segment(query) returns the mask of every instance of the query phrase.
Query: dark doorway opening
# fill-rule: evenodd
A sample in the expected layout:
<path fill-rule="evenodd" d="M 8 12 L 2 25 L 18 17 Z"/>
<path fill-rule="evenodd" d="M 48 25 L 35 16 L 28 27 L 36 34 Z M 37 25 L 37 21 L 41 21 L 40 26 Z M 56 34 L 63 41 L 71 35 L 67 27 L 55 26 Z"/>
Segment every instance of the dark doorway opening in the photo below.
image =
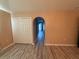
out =
<path fill-rule="evenodd" d="M 34 34 L 34 43 L 35 45 L 39 45 L 44 44 L 45 36 L 45 22 L 43 18 L 41 17 L 36 17 L 33 22 L 33 26 Z"/>

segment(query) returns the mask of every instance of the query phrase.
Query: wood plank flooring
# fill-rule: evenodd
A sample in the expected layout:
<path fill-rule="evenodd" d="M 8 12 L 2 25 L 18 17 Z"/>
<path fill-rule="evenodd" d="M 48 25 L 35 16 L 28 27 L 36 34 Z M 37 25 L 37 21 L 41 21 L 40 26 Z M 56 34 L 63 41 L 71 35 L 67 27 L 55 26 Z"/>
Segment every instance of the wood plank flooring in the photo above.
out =
<path fill-rule="evenodd" d="M 79 48 L 70 46 L 44 46 L 43 48 L 39 48 L 39 50 L 32 45 L 28 44 L 15 44 L 15 45 L 11 47 L 11 48 L 6 51 L 8 52 L 5 52 L 2 56 L 1 54 L 0 59 L 79 59 Z"/>

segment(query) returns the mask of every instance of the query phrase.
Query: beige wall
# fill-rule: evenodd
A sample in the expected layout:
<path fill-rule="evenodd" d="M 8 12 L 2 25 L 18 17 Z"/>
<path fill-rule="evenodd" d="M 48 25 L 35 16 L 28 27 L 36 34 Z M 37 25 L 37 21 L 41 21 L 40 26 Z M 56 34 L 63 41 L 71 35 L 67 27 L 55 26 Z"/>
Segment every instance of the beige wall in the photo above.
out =
<path fill-rule="evenodd" d="M 46 25 L 46 41 L 44 41 L 48 44 L 76 44 L 77 40 L 77 23 L 78 11 L 50 11 L 46 12 L 31 12 L 33 13 L 29 12 L 31 13 L 25 12 L 20 13 L 18 12 L 13 15 L 18 16 L 22 16 L 20 17 L 25 16 L 29 16 L 33 17 L 33 19 L 37 16 L 41 16 L 45 19 Z"/>
<path fill-rule="evenodd" d="M 1 10 L 0 11 L 0 48 L 3 48 L 7 46 L 13 42 L 12 38 L 12 34 L 11 23 L 11 18 L 10 14 L 5 12 Z"/>
<path fill-rule="evenodd" d="M 10 10 L 9 5 L 9 0 L 0 0 L 0 9 Z"/>

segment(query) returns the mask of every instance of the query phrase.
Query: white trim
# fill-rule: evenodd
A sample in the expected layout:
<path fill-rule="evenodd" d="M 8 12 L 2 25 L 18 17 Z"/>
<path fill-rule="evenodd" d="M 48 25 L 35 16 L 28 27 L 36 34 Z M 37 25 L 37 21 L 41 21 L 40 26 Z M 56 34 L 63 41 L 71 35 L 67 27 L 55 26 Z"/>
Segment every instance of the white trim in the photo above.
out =
<path fill-rule="evenodd" d="M 7 9 L 0 8 L 0 10 L 13 14 L 12 13 L 10 10 L 5 10 Z"/>
<path fill-rule="evenodd" d="M 14 42 L 12 43 L 6 47 L 0 50 L 3 51 L 10 47 L 14 45 L 15 43 Z"/>
<path fill-rule="evenodd" d="M 47 46 L 78 46 L 75 44 L 44 44 Z"/>

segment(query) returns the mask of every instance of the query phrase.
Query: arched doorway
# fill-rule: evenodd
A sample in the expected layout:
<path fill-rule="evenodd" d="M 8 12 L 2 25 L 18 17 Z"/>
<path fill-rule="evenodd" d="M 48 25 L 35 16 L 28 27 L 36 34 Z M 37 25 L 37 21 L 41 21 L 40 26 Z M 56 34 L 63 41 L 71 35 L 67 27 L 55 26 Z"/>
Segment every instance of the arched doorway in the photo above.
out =
<path fill-rule="evenodd" d="M 39 45 L 44 44 L 45 36 L 45 22 L 43 18 L 41 17 L 36 17 L 33 22 L 34 35 L 34 43 L 35 45 Z"/>

